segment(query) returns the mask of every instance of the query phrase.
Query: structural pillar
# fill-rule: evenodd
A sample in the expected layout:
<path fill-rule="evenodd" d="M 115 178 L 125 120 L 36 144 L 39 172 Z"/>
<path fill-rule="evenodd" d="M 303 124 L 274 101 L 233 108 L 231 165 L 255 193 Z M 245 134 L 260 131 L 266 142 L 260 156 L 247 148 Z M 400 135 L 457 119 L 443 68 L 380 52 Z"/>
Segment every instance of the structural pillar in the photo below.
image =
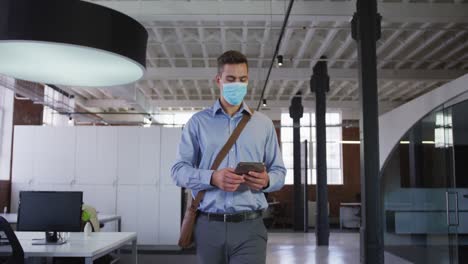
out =
<path fill-rule="evenodd" d="M 293 229 L 296 231 L 302 231 L 304 227 L 304 211 L 303 190 L 301 187 L 301 155 L 300 132 L 300 119 L 303 115 L 303 110 L 301 93 L 299 92 L 296 96 L 292 98 L 291 102 L 291 106 L 289 108 L 290 117 L 293 119 L 293 160 L 294 182 L 294 218 Z"/>
<path fill-rule="evenodd" d="M 310 81 L 310 87 L 312 92 L 315 92 L 316 96 L 316 111 L 315 115 L 316 123 L 316 164 L 317 168 L 316 197 L 317 210 L 316 219 L 316 242 L 317 246 L 328 246 L 329 242 L 329 235 L 328 202 L 327 170 L 326 151 L 326 94 L 329 90 L 329 79 L 326 61 L 320 61 L 313 67 L 313 74 Z M 321 59 L 326 59 L 325 57 L 321 57 Z"/>
<path fill-rule="evenodd" d="M 379 175 L 380 171 L 379 150 L 379 124 L 378 93 L 376 59 L 376 42 L 380 37 L 381 29 L 380 25 L 381 21 L 381 17 L 377 12 L 377 0 L 357 0 L 357 12 L 354 14 L 352 22 L 352 37 L 357 41 L 359 74 L 361 114 L 360 123 L 360 131 L 361 149 L 360 153 L 361 165 L 361 204 L 362 208 L 361 245 L 361 262 L 366 263 L 377 264 L 384 263 L 382 210 L 381 205 L 380 179 Z"/>

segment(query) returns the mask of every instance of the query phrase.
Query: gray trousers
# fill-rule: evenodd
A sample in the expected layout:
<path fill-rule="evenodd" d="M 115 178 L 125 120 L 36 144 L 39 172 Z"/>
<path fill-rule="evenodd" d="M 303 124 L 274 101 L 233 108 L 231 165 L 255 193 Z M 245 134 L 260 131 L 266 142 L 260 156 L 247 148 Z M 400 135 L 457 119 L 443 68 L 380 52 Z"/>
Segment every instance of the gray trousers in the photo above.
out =
<path fill-rule="evenodd" d="M 264 225 L 262 218 L 237 223 L 214 221 L 208 221 L 207 216 L 199 215 L 195 228 L 195 238 L 198 264 L 264 264 L 266 260 L 267 230 Z"/>

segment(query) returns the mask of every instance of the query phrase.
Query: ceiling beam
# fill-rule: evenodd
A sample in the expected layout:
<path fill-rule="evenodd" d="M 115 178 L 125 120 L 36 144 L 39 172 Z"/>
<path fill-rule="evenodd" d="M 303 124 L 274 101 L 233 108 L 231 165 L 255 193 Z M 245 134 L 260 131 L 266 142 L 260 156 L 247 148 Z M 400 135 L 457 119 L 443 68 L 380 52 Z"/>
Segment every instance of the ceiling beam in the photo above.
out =
<path fill-rule="evenodd" d="M 405 82 L 402 82 L 393 86 L 392 88 L 386 90 L 381 94 L 379 94 L 379 98 L 383 99 L 383 100 L 387 99 L 388 96 L 396 91 L 400 90 L 404 90 L 402 88 L 406 86 L 407 86 L 408 82 L 407 81 L 403 81 Z"/>
<path fill-rule="evenodd" d="M 286 30 L 280 46 L 278 53 L 278 55 L 282 55 L 284 56 L 288 50 L 288 46 L 290 42 L 291 37 L 294 30 L 293 28 L 287 28 Z M 266 41 L 264 38 L 262 43 L 266 43 L 267 39 Z"/>
<path fill-rule="evenodd" d="M 329 68 L 330 68 L 334 67 L 337 62 L 336 59 L 340 59 L 343 53 L 352 45 L 353 42 L 352 35 L 348 33 L 346 38 L 337 50 L 333 55 L 332 59 L 331 57 L 331 62 L 329 66 Z"/>
<path fill-rule="evenodd" d="M 467 35 L 465 31 L 460 31 L 462 32 L 457 32 L 455 35 L 448 39 L 442 44 L 434 48 L 429 52 L 424 54 L 423 58 L 418 58 L 418 61 L 412 64 L 411 67 L 413 69 L 417 68 L 423 64 L 426 60 L 432 58 L 434 55 L 443 50 L 448 46 L 461 41 L 463 37 L 467 38 Z"/>
<path fill-rule="evenodd" d="M 190 59 L 192 55 L 191 53 L 185 44 L 184 37 L 181 29 L 179 28 L 177 28 L 175 29 L 177 38 L 179 40 L 185 59 L 186 57 L 186 62 L 188 66 L 188 67 L 192 67 L 192 60 Z"/>
<path fill-rule="evenodd" d="M 161 84 L 166 88 L 174 99 L 176 99 L 176 96 L 174 92 L 172 87 L 169 84 L 168 80 L 163 79 L 159 79 L 161 80 Z"/>
<path fill-rule="evenodd" d="M 327 96 L 328 100 L 329 100 L 336 96 L 348 83 L 347 81 L 344 81 L 339 84 L 341 85 L 339 85 L 334 89 L 332 91 L 330 94 L 330 95 Z"/>
<path fill-rule="evenodd" d="M 378 70 L 378 78 L 384 80 L 429 81 L 434 81 L 438 80 L 443 81 L 453 80 L 467 73 L 467 70 L 410 70 L 412 69 L 390 70 Z M 213 67 L 207 68 L 183 68 L 185 67 L 167 68 L 148 68 L 144 77 L 145 80 L 176 80 L 181 78 L 193 80 L 213 80 L 216 73 L 217 69 Z M 307 68 L 273 68 L 271 73 L 270 80 L 303 80 L 308 81 L 312 72 Z M 329 75 L 332 80 L 358 80 L 358 72 L 354 69 L 329 69 Z M 264 80 L 267 69 L 249 68 L 249 75 L 251 80 L 259 79 Z"/>
<path fill-rule="evenodd" d="M 309 28 L 304 38 L 300 47 L 293 60 L 293 67 L 296 69 L 300 62 L 299 58 L 300 59 L 304 57 L 304 55 L 305 51 L 310 48 L 310 43 L 315 32 L 315 30 L 313 27 L 313 23 L 311 23 Z"/>
<path fill-rule="evenodd" d="M 171 66 L 171 67 L 175 67 L 175 64 L 174 59 L 171 59 L 171 55 L 166 45 L 162 36 L 157 28 L 152 28 L 152 32 L 153 32 L 155 37 L 157 41 L 162 43 L 161 46 L 163 51 L 165 55 L 168 59 Z"/>
<path fill-rule="evenodd" d="M 387 54 L 385 56 L 383 60 L 378 61 L 377 68 L 382 68 L 386 65 L 388 64 L 387 60 L 392 59 L 396 55 L 405 50 L 406 50 L 406 47 L 412 43 L 420 37 L 426 31 L 414 31 L 416 32 L 412 32 L 410 36 L 405 38 L 405 40 L 396 47 L 395 47 Z M 425 23 L 422 27 L 425 28 L 429 27 L 430 25 L 429 23 Z"/>
<path fill-rule="evenodd" d="M 202 100 L 202 93 L 199 85 L 197 80 L 193 80 L 195 88 L 196 88 L 197 93 L 200 100 Z"/>
<path fill-rule="evenodd" d="M 152 100 L 150 101 L 152 109 L 163 108 L 187 108 L 191 107 L 200 108 L 210 107 L 214 104 L 214 100 Z M 90 100 L 83 100 L 82 103 L 88 108 L 102 108 L 113 107 L 117 108 L 129 103 L 124 100 L 118 99 L 94 99 Z M 335 100 L 327 102 L 327 108 L 332 109 L 340 109 L 344 110 L 349 109 L 359 109 L 360 106 L 358 101 L 347 101 L 339 102 Z M 282 108 L 287 109 L 290 105 L 290 100 L 283 100 L 277 101 L 273 100 L 268 102 L 268 108 Z M 383 102 L 379 104 L 382 109 L 389 110 L 400 104 L 397 102 Z M 315 101 L 303 101 L 304 108 L 315 108 Z M 253 101 L 247 101 L 247 104 L 251 106 L 255 105 L 259 102 Z"/>
<path fill-rule="evenodd" d="M 224 21 L 220 21 L 220 28 L 221 40 L 222 52 L 223 52 L 227 51 L 226 46 L 226 28 L 224 26 Z"/>
<path fill-rule="evenodd" d="M 296 85 L 293 89 L 291 94 L 289 98 L 291 100 L 302 88 L 303 90 L 304 83 L 306 83 L 306 81 L 304 80 L 302 81 L 298 81 Z"/>
<path fill-rule="evenodd" d="M 130 107 L 135 108 L 136 111 L 141 112 L 145 112 L 149 113 L 153 111 L 150 101 L 137 87 L 136 85 L 124 85 L 122 86 L 118 86 L 102 88 L 104 90 L 112 94 L 114 98 L 118 98 L 118 100 L 122 100 L 126 103 L 122 104 L 116 104 L 111 108 Z"/>
<path fill-rule="evenodd" d="M 282 82 L 282 83 L 279 89 L 279 90 L 276 95 L 276 100 L 280 100 L 281 95 L 282 96 L 285 89 L 290 81 L 289 80 L 285 80 L 283 81 Z"/>
<path fill-rule="evenodd" d="M 451 50 L 444 54 L 443 55 L 441 59 L 440 57 L 440 60 L 445 61 L 447 61 L 459 52 L 463 51 L 468 45 L 468 41 L 466 39 L 456 47 L 452 48 Z M 428 66 L 429 69 L 433 69 L 441 63 L 437 61 L 432 63 Z"/>
<path fill-rule="evenodd" d="M 447 33 L 448 32 L 444 30 L 440 30 L 434 34 L 433 32 L 430 33 L 430 37 L 428 39 L 424 38 L 423 37 L 424 40 L 422 44 L 418 45 L 416 49 L 414 49 L 407 55 L 406 56 L 407 59 L 413 59 L 415 55 L 419 54 L 421 52 L 431 45 L 437 40 Z M 406 62 L 402 61 L 398 63 L 397 63 L 394 68 L 399 69 Z M 448 29 L 454 26 L 456 24 L 454 23 L 449 23 L 443 28 Z"/>
<path fill-rule="evenodd" d="M 205 67 L 209 67 L 208 54 L 207 50 L 206 45 L 203 44 L 204 40 L 205 42 L 205 38 L 204 29 L 201 27 L 200 27 L 196 30 L 198 31 L 199 43 L 202 49 L 203 58 Z M 197 25 L 202 25 L 202 22 L 198 20 Z"/>
<path fill-rule="evenodd" d="M 242 37 L 241 52 L 244 54 L 246 54 L 247 49 L 248 33 L 248 26 L 246 21 L 243 22 L 242 31 Z"/>
<path fill-rule="evenodd" d="M 271 1 L 271 10 L 265 10 L 265 1 L 148 1 L 110 1 L 98 0 L 93 2 L 119 11 L 135 18 L 140 21 L 196 21 L 200 20 L 207 21 L 238 21 L 241 14 L 243 21 L 264 21 L 267 17 L 275 21 L 282 21 L 284 17 L 284 1 Z M 468 22 L 468 4 L 461 3 L 457 4 L 449 3 L 394 3 L 380 2 L 378 8 L 385 21 L 406 22 L 446 22 L 463 23 Z M 308 21 L 312 19 L 316 22 L 325 21 L 349 22 L 355 10 L 355 1 L 304 1 L 295 3 L 292 9 L 290 19 L 292 21 Z"/>
<path fill-rule="evenodd" d="M 328 58 L 330 54 L 325 54 L 325 52 L 329 47 L 330 49 L 330 45 L 339 31 L 338 29 L 331 29 L 323 40 L 319 48 L 314 54 L 311 61 L 310 62 L 309 68 L 311 68 L 312 69 L 317 62 L 320 57 L 326 55 Z M 335 27 L 339 25 L 339 23 L 335 22 L 337 23 L 334 23 L 333 27 Z"/>

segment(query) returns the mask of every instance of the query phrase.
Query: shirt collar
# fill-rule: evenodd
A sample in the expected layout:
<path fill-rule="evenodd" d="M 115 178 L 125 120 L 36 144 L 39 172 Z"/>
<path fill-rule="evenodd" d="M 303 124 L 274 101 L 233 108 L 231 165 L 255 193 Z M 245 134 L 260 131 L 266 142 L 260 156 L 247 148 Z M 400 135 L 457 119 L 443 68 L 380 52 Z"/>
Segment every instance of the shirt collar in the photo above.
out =
<path fill-rule="evenodd" d="M 212 108 L 213 111 L 212 112 L 213 117 L 215 116 L 218 111 L 223 111 L 219 98 L 214 104 Z M 239 111 L 241 113 L 245 112 L 250 115 L 252 115 L 252 111 L 251 110 L 248 106 L 244 100 Z"/>

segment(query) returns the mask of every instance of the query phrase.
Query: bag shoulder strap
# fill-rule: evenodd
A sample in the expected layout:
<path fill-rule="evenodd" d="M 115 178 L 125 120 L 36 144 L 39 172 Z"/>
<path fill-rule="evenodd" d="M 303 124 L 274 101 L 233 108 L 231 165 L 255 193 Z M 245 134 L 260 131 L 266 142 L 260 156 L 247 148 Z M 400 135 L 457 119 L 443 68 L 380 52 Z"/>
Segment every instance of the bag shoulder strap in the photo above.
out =
<path fill-rule="evenodd" d="M 218 154 L 213 163 L 211 167 L 211 170 L 217 170 L 222 161 L 225 157 L 240 135 L 247 123 L 250 119 L 254 112 L 255 111 L 251 110 L 252 114 L 244 114 L 241 120 L 223 147 Z M 197 210 L 201 201 L 203 198 L 206 191 L 199 191 L 196 196 L 191 205 L 192 209 Z"/>

